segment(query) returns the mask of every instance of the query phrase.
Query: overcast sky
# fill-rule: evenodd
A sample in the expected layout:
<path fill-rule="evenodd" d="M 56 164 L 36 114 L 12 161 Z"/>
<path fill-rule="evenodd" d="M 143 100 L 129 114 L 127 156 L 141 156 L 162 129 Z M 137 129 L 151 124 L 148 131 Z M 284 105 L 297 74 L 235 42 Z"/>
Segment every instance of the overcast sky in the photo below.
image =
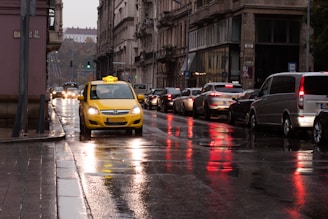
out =
<path fill-rule="evenodd" d="M 99 4 L 99 0 L 63 0 L 63 26 L 64 28 L 68 27 L 91 28 L 97 28 L 97 8 Z"/>

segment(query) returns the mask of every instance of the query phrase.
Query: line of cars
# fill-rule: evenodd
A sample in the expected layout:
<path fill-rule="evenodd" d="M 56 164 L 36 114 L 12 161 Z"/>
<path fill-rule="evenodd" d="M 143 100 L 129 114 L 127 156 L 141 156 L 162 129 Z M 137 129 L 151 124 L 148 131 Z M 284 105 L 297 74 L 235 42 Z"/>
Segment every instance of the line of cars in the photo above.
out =
<path fill-rule="evenodd" d="M 116 93 L 114 106 L 121 102 L 133 101 L 133 103 L 138 102 L 135 109 L 139 108 L 138 114 L 142 114 L 140 102 L 143 102 L 144 108 L 151 109 L 155 106 L 158 111 L 168 112 L 170 110 L 176 113 L 187 115 L 191 115 L 195 118 L 202 116 L 207 120 L 213 116 L 222 115 L 226 115 L 229 122 L 232 123 L 240 121 L 249 126 L 252 130 L 256 129 L 260 126 L 274 126 L 282 128 L 284 136 L 291 136 L 297 128 L 312 128 L 313 132 L 314 140 L 317 144 L 324 144 L 328 142 L 328 86 L 328 72 L 291 73 L 282 73 L 272 74 L 265 80 L 260 89 L 254 89 L 244 90 L 240 84 L 235 83 L 213 82 L 207 83 L 201 88 L 186 88 L 181 92 L 179 88 L 170 87 L 151 89 L 149 93 L 144 95 L 144 100 L 140 95 L 136 95 L 133 88 L 126 83 L 120 82 L 111 78 L 104 78 L 103 81 L 93 82 L 89 85 L 85 87 L 83 97 L 78 97 L 82 106 L 91 103 L 92 101 L 99 102 L 99 98 L 109 103 L 112 97 L 98 98 L 93 98 L 92 88 L 99 87 L 99 95 L 102 94 L 101 90 L 102 86 L 113 89 Z M 94 129 L 111 128 L 116 128 L 120 127 L 126 129 L 129 133 L 133 128 L 138 136 L 142 133 L 142 118 L 138 117 L 136 121 L 129 125 L 129 117 L 120 117 L 120 120 L 116 120 L 121 112 L 118 108 L 113 109 L 109 108 L 104 111 L 97 106 L 88 105 L 85 109 L 80 108 L 81 123 L 81 134 L 90 135 L 90 130 Z M 126 85 L 126 91 L 129 91 L 131 98 L 126 96 L 122 97 L 123 91 L 117 92 Z M 93 121 L 93 111 L 98 112 L 95 114 L 104 114 L 104 117 L 95 116 Z M 126 113 L 132 113 L 130 118 L 134 118 L 134 108 Z M 109 88 L 105 93 L 111 95 Z M 85 120 L 86 115 L 91 116 Z"/>
<path fill-rule="evenodd" d="M 261 126 L 267 126 L 278 127 L 283 130 L 283 135 L 287 137 L 293 135 L 297 129 L 312 129 L 314 142 L 318 144 L 324 144 L 328 143 L 328 85 L 328 72 L 287 72 L 273 74 L 267 77 L 260 89 L 253 89 L 243 90 L 240 84 L 217 82 L 206 83 L 195 95 L 191 95 L 191 87 L 185 90 L 175 99 L 170 101 L 170 108 L 162 105 L 161 99 L 163 95 L 163 91 L 152 100 L 157 99 L 157 109 L 166 112 L 171 109 L 176 113 L 180 113 L 186 115 L 190 112 L 195 119 L 201 115 L 208 119 L 215 115 L 226 114 L 229 123 L 242 122 L 254 130 Z M 181 102 L 186 104 L 182 106 Z"/>
<path fill-rule="evenodd" d="M 250 93 L 248 99 L 246 93 L 236 100 L 236 102 L 230 106 L 229 114 L 228 118 L 230 122 L 240 119 L 250 126 L 251 129 L 256 129 L 260 126 L 282 127 L 283 135 L 288 137 L 294 134 L 297 129 L 312 129 L 313 133 L 313 139 L 316 144 L 323 145 L 328 143 L 328 72 L 286 72 L 273 74 L 267 77 L 259 90 L 254 90 L 252 95 Z M 244 105 L 245 112 L 241 114 L 234 113 L 237 109 L 239 105 Z"/>
<path fill-rule="evenodd" d="M 62 85 L 64 86 L 57 86 L 49 89 L 49 92 L 52 99 L 59 98 L 70 98 L 74 99 L 78 97 L 79 95 L 78 84 L 75 82 L 66 82 Z"/>
<path fill-rule="evenodd" d="M 237 83 L 211 82 L 206 84 L 202 87 L 197 87 L 185 88 L 181 92 L 179 88 L 169 87 L 163 88 L 151 89 L 149 93 L 145 95 L 144 108 L 151 109 L 156 106 L 157 110 L 167 112 L 170 110 L 174 113 L 186 115 L 192 115 L 195 119 L 202 115 L 208 120 L 213 116 L 221 115 L 222 114 L 227 115 L 228 113 L 229 107 L 234 100 L 242 94 L 243 90 L 241 85 Z"/>

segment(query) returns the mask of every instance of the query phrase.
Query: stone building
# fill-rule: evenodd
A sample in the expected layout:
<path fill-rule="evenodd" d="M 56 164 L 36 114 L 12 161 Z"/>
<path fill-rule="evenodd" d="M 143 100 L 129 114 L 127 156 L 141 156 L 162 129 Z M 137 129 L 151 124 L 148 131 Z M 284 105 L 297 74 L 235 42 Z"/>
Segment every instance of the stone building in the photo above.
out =
<path fill-rule="evenodd" d="M 63 38 L 66 39 L 71 39 L 76 42 L 83 43 L 89 38 L 93 40 L 96 44 L 97 40 L 97 32 L 96 28 L 77 28 L 71 27 L 73 28 L 64 28 L 63 33 Z"/>
<path fill-rule="evenodd" d="M 0 127 L 12 127 L 14 123 L 17 110 L 19 96 L 21 92 L 20 85 L 20 73 L 28 67 L 28 76 L 25 81 L 27 82 L 25 89 L 24 96 L 27 95 L 27 106 L 22 110 L 27 111 L 27 121 L 26 125 L 30 128 L 36 128 L 39 118 L 40 98 L 41 94 L 46 96 L 44 104 L 45 112 L 44 116 L 45 122 L 45 129 L 48 122 L 48 113 L 47 108 L 49 99 L 47 95 L 47 54 L 52 51 L 59 49 L 62 41 L 62 11 L 63 5 L 62 0 L 41 0 L 31 1 L 31 10 L 27 13 L 23 14 L 21 8 L 21 0 L 12 0 L 10 1 L 0 1 L 0 25 L 1 29 L 0 40 L 0 47 L 2 52 L 0 54 L 1 65 L 0 76 L 2 79 L 0 82 Z M 25 41 L 28 41 L 28 52 L 24 53 L 24 58 L 21 58 L 21 41 L 23 29 L 27 29 L 26 33 L 29 38 L 25 37 Z M 23 25 L 21 17 L 25 17 L 24 21 L 30 21 Z M 26 65 L 22 65 L 22 60 L 26 60 Z M 26 14 L 31 14 L 28 16 L 22 16 Z"/>
<path fill-rule="evenodd" d="M 113 67 L 113 29 L 114 21 L 113 23 L 114 11 L 114 0 L 109 0 L 107 1 L 103 0 L 99 0 L 98 12 L 97 35 L 97 51 L 95 55 L 96 69 L 96 78 L 99 79 L 102 77 L 112 73 Z"/>
<path fill-rule="evenodd" d="M 252 88 L 258 86 L 269 75 L 276 72 L 289 71 L 306 71 L 306 56 L 307 28 L 306 19 L 308 0 L 296 0 L 292 1 L 276 0 L 135 0 L 135 31 L 134 38 L 137 42 L 134 52 L 134 62 L 136 77 L 141 79 L 151 87 L 177 86 L 182 87 L 200 86 L 209 81 L 235 81 L 241 83 L 244 88 Z M 121 35 L 118 40 L 113 34 L 113 41 L 124 39 L 130 39 L 131 33 L 125 36 Z M 104 23 L 100 16 L 98 23 Z M 313 69 L 312 63 L 309 69 Z M 122 3 L 128 1 L 118 1 Z"/>

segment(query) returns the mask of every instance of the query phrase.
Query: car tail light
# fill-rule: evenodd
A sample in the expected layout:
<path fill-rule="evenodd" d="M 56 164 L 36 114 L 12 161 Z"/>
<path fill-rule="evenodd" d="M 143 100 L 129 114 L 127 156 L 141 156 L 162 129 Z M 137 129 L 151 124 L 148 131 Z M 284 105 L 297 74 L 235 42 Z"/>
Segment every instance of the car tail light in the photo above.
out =
<path fill-rule="evenodd" d="M 188 100 L 189 101 L 193 102 L 194 100 L 194 98 L 193 97 L 189 97 Z"/>
<path fill-rule="evenodd" d="M 172 95 L 170 94 L 168 94 L 167 97 L 168 100 L 171 100 L 172 99 Z"/>
<path fill-rule="evenodd" d="M 209 95 L 209 96 L 214 97 L 222 96 L 223 94 L 219 92 L 211 92 Z"/>
<path fill-rule="evenodd" d="M 304 77 L 302 77 L 300 83 L 298 94 L 298 105 L 299 109 L 303 109 L 304 107 L 304 93 L 305 95 L 304 86 Z"/>
<path fill-rule="evenodd" d="M 226 83 L 225 88 L 233 88 L 233 85 L 231 84 L 227 84 Z"/>

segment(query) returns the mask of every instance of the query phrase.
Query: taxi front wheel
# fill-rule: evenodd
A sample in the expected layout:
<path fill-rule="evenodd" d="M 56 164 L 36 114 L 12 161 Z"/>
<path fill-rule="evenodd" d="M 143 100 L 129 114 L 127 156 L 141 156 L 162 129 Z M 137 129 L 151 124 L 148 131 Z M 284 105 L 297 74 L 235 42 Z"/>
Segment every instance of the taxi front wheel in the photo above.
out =
<path fill-rule="evenodd" d="M 88 129 L 83 123 L 82 119 L 80 119 L 80 135 L 84 136 L 85 137 L 91 137 L 91 129 Z"/>
<path fill-rule="evenodd" d="M 135 131 L 135 135 L 140 136 L 141 136 L 143 132 L 143 128 L 142 127 L 140 128 L 136 128 Z"/>

